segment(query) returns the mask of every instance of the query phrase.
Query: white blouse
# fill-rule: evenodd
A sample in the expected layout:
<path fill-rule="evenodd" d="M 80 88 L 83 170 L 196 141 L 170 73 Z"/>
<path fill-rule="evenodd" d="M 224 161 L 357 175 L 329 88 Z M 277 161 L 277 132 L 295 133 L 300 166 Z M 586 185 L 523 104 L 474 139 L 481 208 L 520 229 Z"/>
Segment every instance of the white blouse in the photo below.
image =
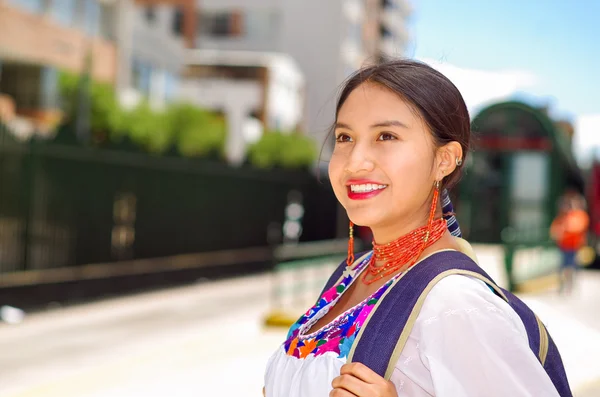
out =
<path fill-rule="evenodd" d="M 553 397 L 559 395 L 549 377 L 528 345 L 528 338 L 522 321 L 507 303 L 497 296 L 480 280 L 460 275 L 451 275 L 438 282 L 429 293 L 390 379 L 395 386 L 399 397 L 435 396 L 440 397 L 507 397 Z M 268 361 L 265 377 L 266 397 L 326 397 L 332 389 L 331 382 L 338 374 L 346 358 L 340 358 L 333 352 L 301 359 L 286 354 L 282 345 Z"/>

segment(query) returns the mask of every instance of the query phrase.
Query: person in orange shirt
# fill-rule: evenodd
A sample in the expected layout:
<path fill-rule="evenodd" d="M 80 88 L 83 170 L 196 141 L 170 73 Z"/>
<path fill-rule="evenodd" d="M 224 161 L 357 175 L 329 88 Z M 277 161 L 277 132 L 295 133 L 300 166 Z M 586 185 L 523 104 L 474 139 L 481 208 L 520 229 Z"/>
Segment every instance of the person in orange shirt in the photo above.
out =
<path fill-rule="evenodd" d="M 568 293 L 572 292 L 574 281 L 574 272 L 578 269 L 579 265 L 577 261 L 577 252 L 587 244 L 587 234 L 589 226 L 589 217 L 586 213 L 584 199 L 580 196 L 574 193 L 567 193 L 562 200 L 561 207 L 559 213 L 551 225 L 550 232 L 552 238 L 562 252 L 563 256 L 563 260 L 561 266 L 561 291 Z"/>

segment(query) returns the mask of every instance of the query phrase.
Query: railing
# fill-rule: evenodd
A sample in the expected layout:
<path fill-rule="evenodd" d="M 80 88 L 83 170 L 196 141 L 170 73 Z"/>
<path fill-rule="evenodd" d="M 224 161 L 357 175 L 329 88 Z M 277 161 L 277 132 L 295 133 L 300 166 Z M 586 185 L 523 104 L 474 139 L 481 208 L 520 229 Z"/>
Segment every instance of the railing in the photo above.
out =
<path fill-rule="evenodd" d="M 283 221 L 288 193 L 293 190 L 300 191 L 305 198 L 302 240 L 307 241 L 334 239 L 337 202 L 329 186 L 319 182 L 307 172 L 267 171 L 246 167 L 234 168 L 220 163 L 165 155 L 161 157 L 115 149 L 102 149 L 39 141 L 18 142 L 0 123 L 0 274 L 124 262 L 186 254 L 268 247 L 267 228 L 270 223 Z"/>
<path fill-rule="evenodd" d="M 272 274 L 270 311 L 265 318 L 265 325 L 270 326 L 277 326 L 288 327 L 309 307 L 313 305 L 330 276 L 340 263 L 346 258 L 348 243 L 346 239 L 318 242 L 282 245 L 275 250 L 274 257 L 275 262 L 273 267 Z M 356 252 L 360 250 L 360 244 L 356 243 Z"/>
<path fill-rule="evenodd" d="M 540 282 L 545 283 L 553 283 L 556 276 L 560 268 L 561 258 L 560 251 L 554 242 L 549 239 L 549 228 L 530 228 L 521 230 L 517 230 L 510 228 L 506 228 L 502 233 L 504 247 L 505 263 L 508 279 L 509 289 L 516 291 L 525 291 L 531 289 L 530 286 Z"/>

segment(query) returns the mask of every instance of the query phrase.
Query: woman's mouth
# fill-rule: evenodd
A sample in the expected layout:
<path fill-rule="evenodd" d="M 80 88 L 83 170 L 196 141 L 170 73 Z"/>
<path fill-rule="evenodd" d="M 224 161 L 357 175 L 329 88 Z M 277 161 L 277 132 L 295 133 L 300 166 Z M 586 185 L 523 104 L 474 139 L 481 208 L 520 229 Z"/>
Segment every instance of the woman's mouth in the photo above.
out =
<path fill-rule="evenodd" d="M 361 184 L 351 184 L 347 185 L 348 197 L 353 200 L 361 200 L 370 198 L 375 196 L 382 192 L 388 185 L 383 184 L 371 183 L 365 183 Z"/>

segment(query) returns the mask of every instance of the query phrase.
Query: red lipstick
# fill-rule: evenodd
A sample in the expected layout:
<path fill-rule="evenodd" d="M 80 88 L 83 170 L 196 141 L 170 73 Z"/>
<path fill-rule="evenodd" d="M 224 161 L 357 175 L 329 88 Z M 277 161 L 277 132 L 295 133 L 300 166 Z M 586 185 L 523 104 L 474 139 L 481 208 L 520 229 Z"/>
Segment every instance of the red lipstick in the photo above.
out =
<path fill-rule="evenodd" d="M 371 198 L 381 193 L 386 188 L 380 188 L 367 191 L 352 191 L 351 185 L 364 185 L 368 184 L 372 185 L 381 186 L 382 185 L 387 187 L 387 185 L 374 181 L 370 180 L 360 179 L 361 180 L 355 179 L 357 180 L 349 180 L 346 184 L 348 197 L 353 200 L 362 200 Z"/>

